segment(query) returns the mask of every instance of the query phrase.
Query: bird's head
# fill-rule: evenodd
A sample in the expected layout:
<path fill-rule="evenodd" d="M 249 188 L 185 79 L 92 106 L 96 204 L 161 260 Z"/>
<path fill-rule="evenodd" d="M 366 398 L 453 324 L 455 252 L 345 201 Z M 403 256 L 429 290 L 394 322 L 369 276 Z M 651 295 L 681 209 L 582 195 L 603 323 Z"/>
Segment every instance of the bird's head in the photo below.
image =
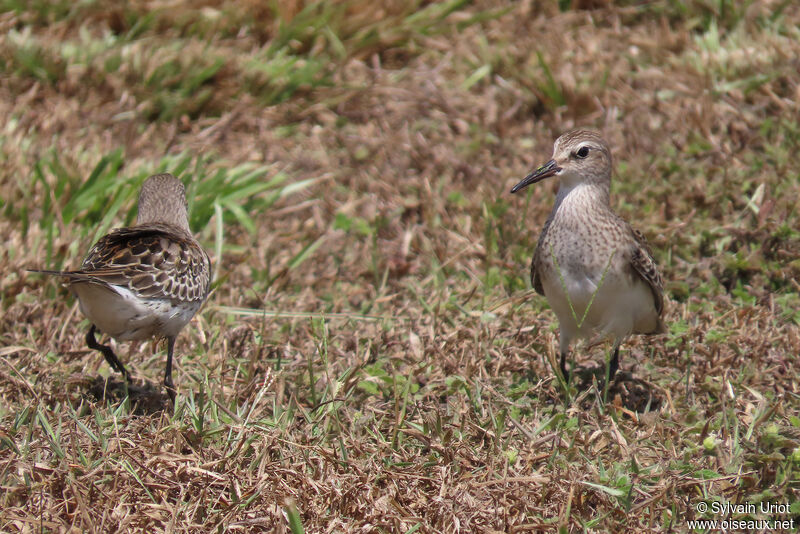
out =
<path fill-rule="evenodd" d="M 514 193 L 530 185 L 551 177 L 557 177 L 563 186 L 573 187 L 581 183 L 609 183 L 611 171 L 611 155 L 607 144 L 599 134 L 586 130 L 575 130 L 564 134 L 555 141 L 552 159 L 529 174 L 510 190 Z"/>

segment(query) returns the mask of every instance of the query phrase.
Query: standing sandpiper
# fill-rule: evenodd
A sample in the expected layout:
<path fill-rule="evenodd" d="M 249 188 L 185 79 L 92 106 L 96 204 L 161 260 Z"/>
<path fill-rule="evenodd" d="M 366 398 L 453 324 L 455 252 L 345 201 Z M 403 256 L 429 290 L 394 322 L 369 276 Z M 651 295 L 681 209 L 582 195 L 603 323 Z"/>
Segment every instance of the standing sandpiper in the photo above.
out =
<path fill-rule="evenodd" d="M 188 220 L 184 185 L 170 173 L 152 175 L 144 182 L 139 197 L 137 222 L 135 226 L 117 229 L 104 236 L 92 247 L 79 270 L 71 271 L 32 271 L 64 277 L 79 301 L 81 311 L 92 323 L 86 337 L 88 347 L 100 351 L 111 366 L 128 379 L 128 372 L 110 347 L 97 342 L 94 334 L 96 329 L 120 341 L 163 337 L 167 339 L 168 351 L 164 383 L 171 400 L 175 403 L 175 388 L 172 378 L 173 349 L 177 335 L 196 313 L 206 298 L 210 284 L 210 259 L 191 233 Z"/>
<path fill-rule="evenodd" d="M 554 176 L 560 181 L 554 206 L 542 230 L 531 264 L 531 282 L 536 291 L 545 296 L 558 317 L 560 342 L 560 367 L 565 379 L 569 379 L 566 367 L 566 358 L 572 338 L 596 335 L 593 341 L 608 339 L 613 341 L 614 352 L 609 364 L 609 381 L 615 374 L 619 365 L 619 346 L 629 334 L 655 334 L 667 332 L 661 317 L 663 310 L 663 286 L 655 262 L 643 236 L 612 211 L 609 204 L 611 172 L 611 155 L 607 144 L 596 132 L 576 130 L 564 134 L 555 141 L 552 159 L 527 176 L 512 189 L 512 194 L 529 185 Z"/>

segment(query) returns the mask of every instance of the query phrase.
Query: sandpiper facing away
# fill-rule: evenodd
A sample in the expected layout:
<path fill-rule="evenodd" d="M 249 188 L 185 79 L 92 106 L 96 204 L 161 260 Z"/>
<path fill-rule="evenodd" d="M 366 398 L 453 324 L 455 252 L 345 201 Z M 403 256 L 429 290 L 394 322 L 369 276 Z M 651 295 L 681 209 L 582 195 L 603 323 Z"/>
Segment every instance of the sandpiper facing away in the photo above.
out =
<path fill-rule="evenodd" d="M 209 257 L 192 235 L 189 227 L 184 185 L 176 178 L 167 173 L 150 176 L 144 183 L 139 197 L 137 222 L 135 226 L 115 230 L 104 236 L 92 247 L 79 270 L 69 271 L 32 271 L 63 277 L 79 301 L 80 309 L 92 324 L 86 336 L 88 347 L 100 351 L 111 366 L 128 380 L 129 374 L 110 346 L 97 343 L 94 333 L 98 330 L 120 341 L 163 337 L 167 339 L 168 350 L 164 384 L 174 405 L 175 387 L 172 378 L 173 349 L 177 335 L 200 308 L 209 291 L 211 267 Z"/>
<path fill-rule="evenodd" d="M 619 365 L 619 346 L 629 334 L 654 334 L 666 332 L 666 328 L 661 319 L 663 308 L 663 292 L 662 281 L 651 253 L 643 236 L 612 211 L 609 204 L 611 172 L 611 155 L 607 144 L 596 132 L 576 130 L 564 134 L 555 141 L 552 159 L 528 175 L 512 189 L 512 193 L 550 177 L 557 177 L 560 183 L 554 206 L 542 230 L 531 264 L 531 282 L 536 291 L 545 296 L 558 317 L 560 342 L 560 367 L 565 379 L 569 379 L 565 360 L 573 338 L 594 336 L 592 342 L 608 339 L 613 341 L 613 354 L 608 367 L 609 381 L 615 374 Z"/>

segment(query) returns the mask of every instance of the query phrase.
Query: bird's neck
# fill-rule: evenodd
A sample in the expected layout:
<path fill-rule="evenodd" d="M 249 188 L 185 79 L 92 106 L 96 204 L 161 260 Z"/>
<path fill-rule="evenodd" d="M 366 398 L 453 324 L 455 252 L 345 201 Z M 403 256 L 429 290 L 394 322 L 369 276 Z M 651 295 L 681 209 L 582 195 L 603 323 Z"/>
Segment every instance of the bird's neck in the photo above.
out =
<path fill-rule="evenodd" d="M 138 214 L 137 221 L 137 225 L 150 224 L 167 224 L 173 226 L 190 235 L 191 232 L 188 221 L 188 217 L 185 209 L 169 210 L 160 210 L 152 213 L 140 208 Z"/>
<path fill-rule="evenodd" d="M 562 180 L 559 187 L 553 209 L 554 214 L 559 211 L 562 207 L 570 211 L 583 212 L 598 209 L 609 209 L 610 200 L 609 187 L 607 183 Z"/>

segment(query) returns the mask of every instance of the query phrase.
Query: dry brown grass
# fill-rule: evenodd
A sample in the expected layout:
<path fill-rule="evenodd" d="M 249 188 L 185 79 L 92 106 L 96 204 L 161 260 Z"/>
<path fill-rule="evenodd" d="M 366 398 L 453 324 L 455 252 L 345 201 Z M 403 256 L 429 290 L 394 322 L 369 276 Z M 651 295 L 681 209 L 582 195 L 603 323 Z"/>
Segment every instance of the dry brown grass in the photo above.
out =
<path fill-rule="evenodd" d="M 325 69 L 268 104 L 277 82 L 252 74 L 252 62 L 264 61 L 280 27 L 270 10 L 209 1 L 204 19 L 188 7 L 135 2 L 130 8 L 84 5 L 68 16 L 34 7 L 0 16 L 0 97 L 3 266 L 0 365 L 0 531 L 287 532 L 301 524 L 305 532 L 431 532 L 685 530 L 700 501 L 788 503 L 800 514 L 800 394 L 796 374 L 800 352 L 800 234 L 798 228 L 800 113 L 800 10 L 791 3 L 755 2 L 741 9 L 727 2 L 698 2 L 683 11 L 667 1 L 618 7 L 602 1 L 563 12 L 534 2 L 477 2 L 427 27 L 402 3 L 373 4 L 362 20 L 351 17 L 363 4 L 353 1 L 329 21 L 343 48 L 325 33 L 301 30 L 286 50 Z M 196 229 L 209 250 L 221 239 L 223 255 L 214 259 L 221 283 L 177 345 L 177 412 L 140 414 L 126 404 L 99 402 L 86 396 L 96 374 L 110 375 L 105 361 L 82 344 L 86 324 L 67 292 L 23 270 L 43 266 L 50 245 L 53 261 L 75 266 L 89 247 L 98 215 L 82 211 L 67 225 L 54 193 L 52 228 L 38 226 L 47 188 L 32 176 L 53 155 L 80 184 L 102 157 L 120 146 L 124 152 L 120 178 L 145 173 L 167 154 L 203 154 L 212 170 L 253 162 L 317 183 L 258 214 L 253 234 L 226 217 L 223 236 L 210 225 Z M 565 393 L 553 378 L 554 316 L 526 280 L 530 255 L 554 196 L 546 184 L 519 198 L 507 193 L 516 180 L 549 157 L 553 138 L 577 124 L 598 128 L 612 141 L 616 162 L 613 204 L 649 238 L 668 285 L 670 335 L 627 342 L 621 361 L 660 401 L 657 409 L 636 414 L 621 396 L 601 403 L 594 391 Z M 165 356 L 142 344 L 121 352 L 138 379 L 158 383 Z M 217 57 L 225 64 L 187 93 L 184 76 L 213 64 Z M 108 35 L 128 35 L 149 15 L 153 19 L 129 40 L 99 46 Z M 171 60 L 182 66 L 156 85 L 147 80 Z M 574 352 L 582 363 L 600 362 L 604 349 Z M 86 62 L 64 53 L 70 43 L 87 52 Z M 286 3 L 284 16 L 299 16 L 305 3 Z M 291 264 L 304 247 L 320 242 L 303 263 Z M 285 312 L 282 318 L 258 317 L 257 310 Z M 48 170 L 43 179 L 55 188 L 61 178 Z M 105 62 L 120 60 L 119 69 L 106 73 Z M 324 320 L 290 312 L 329 313 Z M 374 29 L 376 39 L 363 40 L 362 28 Z M 40 54 L 26 64 L 19 50 Z"/>

